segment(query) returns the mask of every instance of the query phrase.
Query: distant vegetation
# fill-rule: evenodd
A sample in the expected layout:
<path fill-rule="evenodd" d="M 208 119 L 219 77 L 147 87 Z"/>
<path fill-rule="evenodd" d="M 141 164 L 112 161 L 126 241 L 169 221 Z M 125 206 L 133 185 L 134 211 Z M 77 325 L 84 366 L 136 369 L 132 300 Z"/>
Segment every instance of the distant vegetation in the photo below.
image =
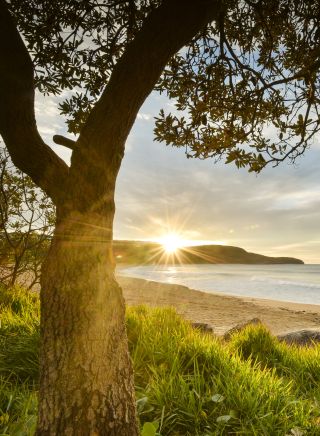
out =
<path fill-rule="evenodd" d="M 228 343 L 214 336 L 201 333 L 179 317 L 173 309 L 151 309 L 146 307 L 128 308 L 127 322 L 130 350 L 135 370 L 137 405 L 143 436 L 188 436 L 238 435 L 275 436 L 320 435 L 320 344 L 309 348 L 290 346 L 279 342 L 261 325 L 247 327 L 244 331 L 234 334 Z M 35 428 L 37 408 L 39 321 L 39 303 L 37 294 L 18 289 L 2 288 L 0 295 L 1 324 L 0 329 L 0 434 L 13 436 L 33 434 Z"/>
<path fill-rule="evenodd" d="M 0 150 L 0 283 L 13 286 L 17 283 L 22 284 L 30 289 L 39 285 L 41 266 L 49 248 L 55 219 L 55 209 L 51 201 L 33 182 L 30 178 L 15 168 L 5 147 L 1 143 Z"/>
<path fill-rule="evenodd" d="M 302 260 L 289 257 L 270 257 L 248 252 L 241 248 L 231 246 L 215 245 L 208 245 L 188 247 L 181 248 L 177 253 L 166 254 L 161 245 L 157 243 L 140 241 L 123 241 L 119 240 L 113 242 L 114 252 L 117 263 L 134 264 L 163 264 L 167 263 L 176 264 L 266 264 L 303 264 Z"/>

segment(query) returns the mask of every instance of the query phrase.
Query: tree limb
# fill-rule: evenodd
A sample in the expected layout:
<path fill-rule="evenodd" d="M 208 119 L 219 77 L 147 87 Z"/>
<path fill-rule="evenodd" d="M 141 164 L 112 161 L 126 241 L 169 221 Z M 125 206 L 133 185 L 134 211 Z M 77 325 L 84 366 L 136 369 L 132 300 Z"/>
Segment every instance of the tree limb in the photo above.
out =
<path fill-rule="evenodd" d="M 56 144 L 64 146 L 72 150 L 74 150 L 77 146 L 77 145 L 76 141 L 74 141 L 61 135 L 54 135 L 53 138 L 53 140 Z"/>
<path fill-rule="evenodd" d="M 102 95 L 91 112 L 80 134 L 78 141 L 80 146 L 73 154 L 72 159 L 71 172 L 76 171 L 86 159 L 84 153 L 93 153 L 104 165 L 108 164 L 112 165 L 117 156 L 123 155 L 125 141 L 131 129 L 139 109 L 155 85 L 169 59 L 202 29 L 219 15 L 220 0 L 164 0 L 160 6 L 149 14 L 140 30 L 134 39 L 129 45 L 115 67 L 108 83 Z"/>
<path fill-rule="evenodd" d="M 0 124 L 0 133 L 9 151 L 13 161 L 16 166 L 31 177 L 35 183 L 45 191 L 57 205 L 65 189 L 68 173 L 68 166 L 43 141 L 37 129 L 34 110 L 34 95 L 33 64 L 29 54 L 19 34 L 9 13 L 5 0 L 0 0 Z"/>

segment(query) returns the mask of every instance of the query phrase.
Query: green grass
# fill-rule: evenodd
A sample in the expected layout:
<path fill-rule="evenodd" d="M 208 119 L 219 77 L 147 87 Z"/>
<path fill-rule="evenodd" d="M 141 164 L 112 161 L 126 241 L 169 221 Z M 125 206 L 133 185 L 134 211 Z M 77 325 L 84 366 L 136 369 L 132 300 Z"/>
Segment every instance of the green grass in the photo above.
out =
<path fill-rule="evenodd" d="M 320 387 L 320 344 L 318 343 L 311 347 L 303 347 L 295 345 L 289 346 L 273 337 L 265 326 L 259 325 L 254 327 L 249 326 L 239 334 L 236 334 L 232 337 L 229 345 L 232 350 L 244 360 L 248 360 L 253 364 L 257 364 L 262 368 L 273 368 L 278 376 L 291 381 L 302 396 L 319 395 Z"/>
<path fill-rule="evenodd" d="M 228 343 L 210 335 L 206 335 L 194 329 L 171 309 L 154 309 L 141 307 L 127 310 L 127 324 L 130 350 L 134 365 L 137 397 L 137 404 L 143 436 L 155 435 L 170 436 L 248 435 L 267 436 L 320 435 L 319 385 L 320 373 L 319 346 L 309 348 L 288 346 L 280 343 L 262 326 L 249 326 L 243 331 L 234 335 Z M 20 289 L 4 290 L 0 292 L 1 325 L 0 330 L 0 435 L 33 435 L 36 418 L 36 395 L 38 372 L 39 302 L 35 295 L 30 295 Z"/>

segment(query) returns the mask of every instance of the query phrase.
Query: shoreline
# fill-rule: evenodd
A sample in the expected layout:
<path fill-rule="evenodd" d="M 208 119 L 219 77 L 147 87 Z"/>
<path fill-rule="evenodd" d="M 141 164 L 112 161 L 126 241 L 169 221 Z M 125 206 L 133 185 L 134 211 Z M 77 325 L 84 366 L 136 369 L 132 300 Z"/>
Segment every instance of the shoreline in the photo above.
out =
<path fill-rule="evenodd" d="M 117 279 L 122 288 L 126 303 L 130 306 L 144 304 L 152 306 L 170 306 L 176 308 L 177 312 L 190 321 L 205 323 L 211 326 L 216 334 L 221 335 L 236 325 L 246 322 L 254 318 L 258 318 L 276 335 L 304 329 L 320 330 L 320 305 L 307 304 L 265 299 L 227 295 L 218 292 L 210 293 L 193 289 L 180 285 L 157 282 L 149 280 L 125 276 L 121 276 L 121 271 L 118 271 Z"/>
<path fill-rule="evenodd" d="M 121 276 L 121 269 L 116 274 L 117 277 L 126 277 L 132 279 L 145 280 L 143 281 L 158 283 L 165 285 L 174 286 L 179 286 L 195 291 L 200 292 L 211 295 L 220 296 L 230 297 L 238 299 L 242 299 L 246 301 L 251 301 L 259 304 L 259 301 L 262 305 L 264 302 L 268 302 L 272 305 L 280 305 L 278 304 L 284 305 L 303 306 L 307 309 L 308 307 L 312 312 L 316 307 L 320 312 L 320 303 L 313 303 L 315 304 L 307 303 L 302 303 L 298 301 L 291 301 L 285 300 L 271 299 L 260 297 L 253 297 L 249 295 L 240 295 L 230 294 L 225 292 L 219 291 L 211 291 L 201 289 L 191 288 L 187 286 L 182 284 L 172 283 L 163 282 L 144 278 L 137 277 L 133 277 L 126 275 Z"/>
<path fill-rule="evenodd" d="M 320 308 L 319 292 L 315 294 L 316 291 L 312 288 L 316 288 L 320 289 L 320 282 L 308 282 L 308 278 L 303 282 L 296 281 L 287 277 L 283 278 L 279 277 L 280 292 L 281 298 L 288 298 L 288 300 L 282 299 L 278 299 L 279 292 L 276 292 L 278 284 L 275 276 L 275 282 L 272 290 L 270 287 L 273 280 L 266 286 L 262 283 L 262 288 L 259 283 L 260 279 L 258 282 L 257 287 L 249 284 L 249 287 L 241 285 L 237 290 L 237 283 L 235 282 L 228 286 L 225 291 L 219 289 L 219 277 L 217 285 L 218 289 L 212 289 L 211 284 L 208 286 L 204 285 L 204 289 L 200 287 L 203 285 L 196 282 L 192 283 L 185 282 L 182 280 L 179 284 L 179 280 L 175 283 L 171 283 L 162 279 L 161 276 L 151 274 L 150 277 L 139 274 L 135 275 L 134 271 L 130 271 L 130 270 L 140 266 L 149 266 L 147 265 L 138 265 L 122 264 L 117 266 L 116 275 L 122 275 L 123 272 L 126 277 L 139 278 L 150 281 L 158 281 L 164 284 L 169 283 L 189 287 L 192 289 L 215 295 L 215 294 L 240 298 L 256 300 L 264 300 L 273 301 L 285 304 L 299 304 L 309 306 L 317 305 L 319 310 Z M 284 266 L 282 265 L 288 266 L 288 264 L 267 265 L 257 264 L 221 264 L 221 266 L 234 267 L 242 266 L 249 267 L 256 267 L 260 268 L 264 266 L 269 267 Z M 306 267 L 315 266 L 319 268 L 320 264 L 302 264 L 299 266 Z M 313 294 L 304 293 L 309 286 L 313 293 Z M 249 273 L 258 274 L 254 270 L 249 269 Z M 307 294 L 307 301 L 302 297 Z M 261 281 L 264 282 L 264 275 L 263 273 Z M 225 274 L 229 274 L 229 269 L 227 269 Z M 281 287 L 282 285 L 286 285 L 287 289 Z M 269 272 L 273 273 L 273 267 Z M 297 292 L 296 286 L 300 287 Z M 318 302 L 313 302 L 315 298 Z M 190 265 L 194 267 L 198 265 Z M 313 269 L 309 272 L 313 273 Z M 319 273 L 317 268 L 317 273 Z M 212 265 L 216 266 L 217 264 Z"/>

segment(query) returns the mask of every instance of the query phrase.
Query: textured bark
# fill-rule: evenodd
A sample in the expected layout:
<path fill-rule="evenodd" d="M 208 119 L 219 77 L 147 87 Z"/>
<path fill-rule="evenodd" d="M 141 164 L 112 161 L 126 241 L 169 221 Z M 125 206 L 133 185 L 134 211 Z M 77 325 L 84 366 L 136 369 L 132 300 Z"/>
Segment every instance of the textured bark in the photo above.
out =
<path fill-rule="evenodd" d="M 115 181 L 122 159 L 114 159 L 112 166 L 101 165 L 90 154 L 78 172 L 74 172 L 64 196 L 64 200 L 57 208 L 58 215 L 54 238 L 48 257 L 43 267 L 41 283 L 41 336 L 39 414 L 37 436 L 48 436 L 64 435 L 73 436 L 135 436 L 139 434 L 136 419 L 133 374 L 129 354 L 125 326 L 125 308 L 121 290 L 114 278 L 114 261 L 112 251 L 112 230 L 115 207 L 114 202 Z M 87 165 L 91 166 L 92 170 L 89 180 L 82 180 L 82 172 Z M 88 207 L 87 198 L 95 200 Z"/>
<path fill-rule="evenodd" d="M 134 436 L 138 434 L 135 411 L 133 376 L 129 354 L 124 319 L 125 311 L 122 293 L 114 277 L 110 238 L 110 229 L 113 216 L 109 213 L 110 218 L 76 214 L 65 216 L 57 227 L 55 238 L 43 270 L 41 301 L 41 335 L 40 392 L 39 417 L 37 435 L 100 436 Z"/>

